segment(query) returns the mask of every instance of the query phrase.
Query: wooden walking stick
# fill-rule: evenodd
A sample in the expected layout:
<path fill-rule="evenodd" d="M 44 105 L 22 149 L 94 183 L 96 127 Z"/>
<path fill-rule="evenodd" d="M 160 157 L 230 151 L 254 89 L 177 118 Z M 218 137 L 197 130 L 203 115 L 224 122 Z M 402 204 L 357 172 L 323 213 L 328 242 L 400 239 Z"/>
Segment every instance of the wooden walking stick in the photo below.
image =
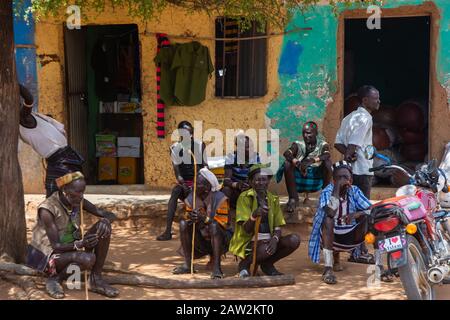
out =
<path fill-rule="evenodd" d="M 84 237 L 84 221 L 83 204 L 84 198 L 82 198 L 80 205 L 80 222 L 81 238 L 83 241 Z M 89 300 L 88 287 L 88 272 L 86 269 L 84 273 L 85 281 L 85 294 L 86 300 Z"/>
<path fill-rule="evenodd" d="M 193 210 L 195 210 L 196 206 L 196 191 L 197 171 L 197 164 L 195 156 L 192 152 L 191 150 L 188 150 L 192 156 L 194 164 L 194 170 L 193 191 Z M 194 273 L 194 252 L 195 236 L 196 224 L 194 221 L 193 226 L 192 234 L 191 255 L 191 264 L 190 269 L 191 267 L 191 275 L 195 274 Z"/>
<path fill-rule="evenodd" d="M 260 229 L 261 216 L 258 216 L 255 223 L 254 234 L 254 241 L 253 252 L 251 270 L 252 277 L 256 275 L 257 267 L 256 259 L 257 251 L 258 239 L 259 227 Z M 258 197 L 260 195 L 257 195 L 258 206 L 259 207 L 264 205 L 265 203 L 265 197 L 263 198 Z"/>
<path fill-rule="evenodd" d="M 254 235 L 254 239 L 253 254 L 252 259 L 251 272 L 252 276 L 255 276 L 256 275 L 257 267 L 256 258 L 257 250 L 258 236 L 261 219 L 261 218 L 262 217 L 258 216 L 255 223 Z"/>

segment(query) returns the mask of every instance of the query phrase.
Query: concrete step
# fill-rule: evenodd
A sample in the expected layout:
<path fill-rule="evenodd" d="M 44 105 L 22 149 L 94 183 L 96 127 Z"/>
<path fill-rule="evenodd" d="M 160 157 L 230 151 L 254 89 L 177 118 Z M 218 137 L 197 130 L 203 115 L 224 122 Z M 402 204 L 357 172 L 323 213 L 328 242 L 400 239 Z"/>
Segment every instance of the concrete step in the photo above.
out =
<path fill-rule="evenodd" d="M 121 188 L 126 186 L 88 186 L 90 192 L 97 190 L 106 190 L 100 188 L 96 189 L 91 187 L 113 187 L 112 190 L 118 194 L 97 194 L 87 193 L 84 197 L 100 208 L 113 212 L 118 216 L 119 222 L 125 222 L 128 220 L 135 220 L 140 218 L 161 220 L 165 219 L 167 212 L 167 205 L 171 193 L 163 190 L 146 190 L 140 185 L 136 185 L 124 191 L 128 193 L 135 192 L 139 194 L 120 194 Z M 285 211 L 288 196 L 280 196 L 280 205 L 285 215 L 285 219 L 288 224 L 300 224 L 305 223 L 311 225 L 315 213 L 320 193 L 310 193 L 308 203 L 304 203 L 304 195 L 300 195 L 300 202 L 298 208 L 291 214 L 287 214 Z M 28 223 L 34 223 L 38 205 L 45 200 L 45 195 L 29 194 L 25 194 L 25 209 Z M 373 200 L 374 201 L 391 197 L 395 194 L 395 188 L 372 188 Z M 180 202 L 178 205 L 178 216 L 183 210 L 183 206 Z M 92 215 L 86 215 L 87 219 Z"/>

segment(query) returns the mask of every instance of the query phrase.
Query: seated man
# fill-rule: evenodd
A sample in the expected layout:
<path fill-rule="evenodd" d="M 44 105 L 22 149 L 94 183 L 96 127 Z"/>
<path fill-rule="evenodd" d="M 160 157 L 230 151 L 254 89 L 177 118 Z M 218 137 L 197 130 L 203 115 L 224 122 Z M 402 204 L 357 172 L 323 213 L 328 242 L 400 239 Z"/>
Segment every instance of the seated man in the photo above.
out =
<path fill-rule="evenodd" d="M 278 171 L 276 178 L 278 184 L 281 180 L 284 173 L 289 198 L 287 205 L 286 211 L 290 213 L 294 211 L 299 202 L 298 193 L 306 192 L 304 203 L 308 203 L 308 192 L 314 192 L 318 191 L 329 183 L 329 177 L 331 173 L 330 149 L 328 143 L 323 140 L 317 140 L 318 130 L 318 125 L 311 121 L 304 124 L 302 129 L 303 141 L 297 141 L 292 144 L 291 147 L 284 152 L 285 161 Z"/>
<path fill-rule="evenodd" d="M 333 271 L 342 271 L 339 259 L 339 251 L 349 251 L 361 245 L 364 241 L 365 236 L 368 230 L 368 216 L 370 212 L 371 203 L 364 195 L 360 189 L 352 184 L 352 169 L 350 164 L 345 161 L 339 161 L 333 165 L 333 183 L 329 184 L 321 193 L 317 212 L 314 217 L 312 230 L 309 243 L 309 256 L 314 263 L 319 263 L 321 245 L 323 248 L 323 252 L 325 267 L 322 279 L 326 284 L 336 284 L 337 281 Z M 378 266 L 382 269 L 381 263 L 377 263 Z"/>
<path fill-rule="evenodd" d="M 82 200 L 86 185 L 83 175 L 79 172 L 75 172 L 64 175 L 56 180 L 57 185 L 60 189 L 45 200 L 38 208 L 37 222 L 33 229 L 32 239 L 27 258 L 27 265 L 46 273 L 49 277 L 46 284 L 46 290 L 51 297 L 59 299 L 65 296 L 62 284 L 63 280 L 67 279 L 71 274 L 67 269 L 73 264 L 79 266 L 81 271 L 90 269 L 89 290 L 111 297 L 117 296 L 120 292 L 108 284 L 102 279 L 102 270 L 108 252 L 111 234 L 111 225 L 109 220 L 105 218 L 101 219 L 89 229 L 83 238 L 80 231 L 80 204 Z"/>
<path fill-rule="evenodd" d="M 250 167 L 254 164 L 260 163 L 260 158 L 258 153 L 251 150 L 251 142 L 249 137 L 242 134 L 236 136 L 235 143 L 236 150 L 231 154 L 227 154 L 225 161 L 225 176 L 222 191 L 229 199 L 231 209 L 236 209 L 237 199 L 242 192 L 250 189 L 248 182 L 248 174 Z M 244 145 L 244 152 L 240 153 L 237 149 Z"/>
<path fill-rule="evenodd" d="M 193 181 L 194 173 L 194 165 L 192 155 L 188 155 L 189 151 L 196 155 L 197 165 L 197 171 L 204 167 L 207 163 L 206 153 L 204 151 L 206 147 L 204 143 L 193 139 L 194 129 L 190 122 L 186 121 L 181 121 L 178 126 L 181 141 L 174 143 L 170 148 L 171 159 L 177 183 L 172 190 L 168 205 L 166 228 L 164 232 L 156 238 L 159 241 L 166 241 L 172 239 L 172 226 L 177 208 L 178 200 L 184 201 L 190 192 Z M 187 157 L 191 161 L 184 161 Z"/>
<path fill-rule="evenodd" d="M 213 264 L 213 268 L 211 276 L 212 279 L 218 279 L 223 278 L 223 273 L 221 269 L 221 255 L 228 251 L 228 246 L 232 233 L 229 223 L 228 214 L 228 198 L 221 192 L 219 183 L 215 175 L 205 167 L 198 172 L 196 194 L 194 196 L 192 191 L 185 200 L 186 210 L 185 218 L 180 220 L 180 237 L 185 263 L 173 270 L 173 274 L 179 274 L 190 273 L 192 249 L 192 237 L 193 225 L 195 222 L 194 258 L 200 258 L 206 255 L 210 255 L 210 260 Z M 195 205 L 193 209 L 193 197 L 196 196 Z"/>
<path fill-rule="evenodd" d="M 235 232 L 230 243 L 230 252 L 242 259 L 239 265 L 239 277 L 245 277 L 250 276 L 251 271 L 254 274 L 259 264 L 264 274 L 273 276 L 282 274 L 275 268 L 274 264 L 281 259 L 289 255 L 299 247 L 300 243 L 300 238 L 298 234 L 293 234 L 282 236 L 280 227 L 285 224 L 284 218 L 280 208 L 279 198 L 268 191 L 271 174 L 264 165 L 258 164 L 252 166 L 249 173 L 249 181 L 251 188 L 240 195 L 237 204 Z M 253 255 L 254 249 L 256 249 L 256 256 L 253 260 Z M 255 240 L 258 247 L 255 248 Z M 255 223 L 258 219 L 259 224 Z"/>

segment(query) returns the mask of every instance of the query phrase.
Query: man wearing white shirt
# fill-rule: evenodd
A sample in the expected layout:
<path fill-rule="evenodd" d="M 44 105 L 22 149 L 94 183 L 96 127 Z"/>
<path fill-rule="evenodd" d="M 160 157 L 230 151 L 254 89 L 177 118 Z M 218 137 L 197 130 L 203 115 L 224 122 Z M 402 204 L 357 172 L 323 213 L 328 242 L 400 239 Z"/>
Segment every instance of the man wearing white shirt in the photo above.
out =
<path fill-rule="evenodd" d="M 27 88 L 19 84 L 20 94 L 23 100 L 20 112 L 20 121 L 19 132 L 21 140 L 31 146 L 36 153 L 46 160 L 46 178 L 45 182 L 46 198 L 50 197 L 53 193 L 59 191 L 56 183 L 56 179 L 72 172 L 82 171 L 83 157 L 68 145 L 67 136 L 63 124 L 48 116 L 38 113 L 32 111 L 34 100 L 32 95 Z M 106 218 L 112 221 L 117 217 L 112 213 L 98 208 L 84 198 L 83 202 L 85 210 L 97 216 Z"/>
<path fill-rule="evenodd" d="M 372 137 L 372 113 L 379 109 L 380 103 L 379 91 L 374 87 L 370 85 L 365 85 L 358 89 L 358 96 L 361 102 L 359 107 L 344 118 L 338 131 L 335 142 L 335 148 L 344 156 L 344 160 L 352 164 L 353 172 L 353 184 L 359 188 L 367 199 L 370 199 L 373 174 L 369 170 L 373 165 L 373 161 L 366 158 L 364 152 L 367 146 L 373 144 Z M 368 251 L 363 242 L 361 245 L 353 250 L 349 261 L 352 262 L 374 264 L 374 257 Z"/>
<path fill-rule="evenodd" d="M 335 140 L 335 147 L 339 152 L 343 154 L 345 161 L 352 163 L 353 173 L 353 184 L 359 187 L 367 198 L 370 199 L 370 195 L 373 173 L 369 172 L 369 168 L 373 167 L 373 161 L 365 158 L 364 152 L 366 147 L 373 144 L 372 139 L 372 113 L 379 109 L 380 103 L 379 91 L 375 87 L 368 85 L 364 85 L 358 91 L 358 96 L 361 101 L 361 105 L 354 111 L 345 117 L 342 121 Z"/>

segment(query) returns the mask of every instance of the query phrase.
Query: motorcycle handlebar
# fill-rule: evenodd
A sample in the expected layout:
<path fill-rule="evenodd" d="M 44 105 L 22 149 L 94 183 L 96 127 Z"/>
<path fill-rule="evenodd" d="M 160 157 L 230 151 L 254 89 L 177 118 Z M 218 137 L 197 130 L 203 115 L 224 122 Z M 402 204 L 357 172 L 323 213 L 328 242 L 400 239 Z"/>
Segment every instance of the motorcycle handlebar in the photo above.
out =
<path fill-rule="evenodd" d="M 399 166 L 395 165 L 382 165 L 377 167 L 371 168 L 369 168 L 369 172 L 372 172 L 384 169 L 397 169 L 401 171 L 406 174 L 409 178 L 413 178 L 413 176 L 407 171 L 403 168 Z"/>
<path fill-rule="evenodd" d="M 386 169 L 386 165 L 381 165 L 381 166 L 370 168 L 369 167 L 369 172 L 372 172 L 384 169 L 385 167 Z"/>

